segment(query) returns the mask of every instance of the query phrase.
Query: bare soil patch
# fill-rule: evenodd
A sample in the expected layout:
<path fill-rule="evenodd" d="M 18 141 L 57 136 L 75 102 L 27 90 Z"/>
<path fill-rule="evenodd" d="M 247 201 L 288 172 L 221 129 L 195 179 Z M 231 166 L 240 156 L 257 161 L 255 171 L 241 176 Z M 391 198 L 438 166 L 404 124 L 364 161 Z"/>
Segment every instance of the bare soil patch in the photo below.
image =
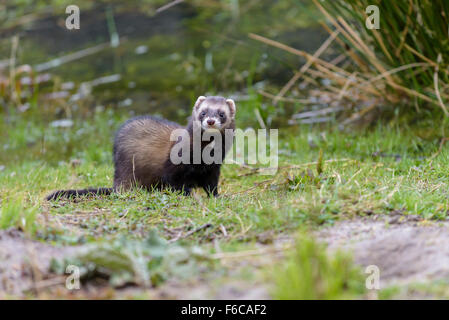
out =
<path fill-rule="evenodd" d="M 33 296 L 49 297 L 56 296 L 70 298 L 102 297 L 107 298 L 124 298 L 142 294 L 148 298 L 159 299 L 269 299 L 268 286 L 260 281 L 234 281 L 232 275 L 238 273 L 242 266 L 253 267 L 257 270 L 273 262 L 272 254 L 258 255 L 227 263 L 229 280 L 223 283 L 216 282 L 208 276 L 181 283 L 169 281 L 157 288 L 144 289 L 136 287 L 113 290 L 107 286 L 91 287 L 75 292 L 69 292 L 64 286 L 65 278 L 49 273 L 51 258 L 61 259 L 76 254 L 80 247 L 58 246 L 28 239 L 21 231 L 11 229 L 0 231 L 0 298 L 15 297 L 22 297 L 29 293 Z M 399 212 L 391 215 L 360 218 L 339 221 L 334 225 L 320 229 L 315 234 L 317 240 L 327 242 L 330 252 L 340 249 L 351 252 L 356 263 L 363 267 L 374 264 L 380 268 L 381 288 L 390 285 L 432 281 L 449 277 L 449 223 L 424 221 L 420 217 L 403 215 Z M 260 246 L 263 248 L 276 247 L 276 243 Z M 289 236 L 280 243 L 291 242 L 293 238 Z"/>
<path fill-rule="evenodd" d="M 422 221 L 419 217 L 396 214 L 392 217 L 362 218 L 337 222 L 334 226 L 325 228 L 316 233 L 317 238 L 328 243 L 330 250 L 341 249 L 348 250 L 353 253 L 355 262 L 362 266 L 375 265 L 379 267 L 380 271 L 381 286 L 392 284 L 405 284 L 415 282 L 423 282 L 445 278 L 449 275 L 449 223 Z"/>
<path fill-rule="evenodd" d="M 57 283 L 64 283 L 62 279 L 52 277 L 48 277 L 50 263 L 52 258 L 60 259 L 75 253 L 78 248 L 72 247 L 59 247 L 28 239 L 23 233 L 15 229 L 0 231 L 0 298 L 4 298 L 10 296 L 21 296 L 27 293 L 35 293 L 42 289 Z"/>
<path fill-rule="evenodd" d="M 168 281 L 157 288 L 144 288 L 136 286 L 132 286 L 116 289 L 109 286 L 107 282 L 92 284 L 83 284 L 80 290 L 69 290 L 65 288 L 66 275 L 59 276 L 50 272 L 50 265 L 52 258 L 60 260 L 74 255 L 81 251 L 83 247 L 63 246 L 56 246 L 47 243 L 31 240 L 23 233 L 15 229 L 0 231 L 0 299 L 11 298 L 22 298 L 27 296 L 46 299 L 58 297 L 64 299 L 125 299 L 137 296 L 155 299 L 270 299 L 262 283 L 257 283 L 233 280 L 231 275 L 241 271 L 242 263 L 233 264 L 230 268 L 229 280 L 224 283 L 216 283 L 214 273 L 205 275 L 186 281 Z"/>

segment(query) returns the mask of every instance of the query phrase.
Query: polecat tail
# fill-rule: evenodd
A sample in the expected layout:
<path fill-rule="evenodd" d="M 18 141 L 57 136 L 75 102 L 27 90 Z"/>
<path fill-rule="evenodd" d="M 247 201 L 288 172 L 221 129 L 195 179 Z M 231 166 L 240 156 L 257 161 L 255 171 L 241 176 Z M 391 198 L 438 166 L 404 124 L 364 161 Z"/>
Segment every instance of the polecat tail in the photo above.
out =
<path fill-rule="evenodd" d="M 59 190 L 54 192 L 48 196 L 47 195 L 46 200 L 55 200 L 61 198 L 67 198 L 76 197 L 84 195 L 109 195 L 115 190 L 112 188 L 87 188 L 89 189 L 69 190 Z"/>

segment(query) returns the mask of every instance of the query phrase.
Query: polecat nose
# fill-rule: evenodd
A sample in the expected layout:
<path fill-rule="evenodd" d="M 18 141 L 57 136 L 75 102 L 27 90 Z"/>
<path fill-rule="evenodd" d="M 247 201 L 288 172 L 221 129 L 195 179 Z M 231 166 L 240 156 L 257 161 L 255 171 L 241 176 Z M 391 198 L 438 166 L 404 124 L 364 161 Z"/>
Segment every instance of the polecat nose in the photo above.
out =
<path fill-rule="evenodd" d="M 208 125 L 214 125 L 215 124 L 215 120 L 213 119 L 208 119 L 207 122 Z"/>

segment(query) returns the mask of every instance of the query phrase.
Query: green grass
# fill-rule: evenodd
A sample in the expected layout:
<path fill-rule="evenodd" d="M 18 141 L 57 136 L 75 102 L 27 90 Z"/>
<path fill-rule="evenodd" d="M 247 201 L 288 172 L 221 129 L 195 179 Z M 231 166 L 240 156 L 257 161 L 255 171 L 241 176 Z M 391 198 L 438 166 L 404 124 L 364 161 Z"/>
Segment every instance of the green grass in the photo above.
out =
<path fill-rule="evenodd" d="M 302 233 L 297 239 L 295 247 L 287 258 L 287 262 L 280 267 L 274 272 L 276 280 L 276 289 L 273 296 L 277 299 L 299 300 L 334 299 L 350 299 L 361 297 L 365 291 L 362 271 L 354 266 L 350 257 L 344 253 L 338 252 L 333 256 L 329 257 L 324 246 L 317 243 L 312 239 Z"/>
<path fill-rule="evenodd" d="M 260 245 L 269 243 L 283 236 L 291 237 L 301 228 L 318 228 L 323 225 L 332 225 L 336 220 L 368 215 L 385 215 L 400 209 L 405 214 L 417 214 L 426 219 L 447 220 L 449 209 L 448 196 L 449 177 L 447 172 L 449 151 L 445 145 L 438 154 L 440 142 L 446 131 L 446 124 L 399 129 L 396 124 L 381 125 L 369 130 L 346 132 L 337 130 L 334 126 L 318 128 L 305 127 L 280 129 L 280 168 L 275 176 L 260 175 L 247 168 L 236 165 L 224 165 L 219 189 L 222 196 L 218 198 L 207 198 L 203 191 L 198 190 L 194 196 L 188 197 L 166 191 L 149 192 L 136 190 L 110 196 L 87 198 L 70 201 L 47 202 L 43 199 L 51 190 L 95 186 L 111 186 L 113 177 L 111 143 L 113 131 L 126 116 L 115 116 L 113 122 L 106 112 L 88 120 L 76 121 L 73 127 L 64 129 L 46 128 L 40 132 L 41 126 L 29 120 L 27 127 L 33 139 L 39 140 L 39 133 L 45 132 L 46 138 L 45 148 L 32 144 L 25 146 L 26 135 L 21 128 L 1 122 L 8 135 L 0 138 L 0 148 L 7 144 L 10 149 L 2 155 L 0 175 L 0 228 L 19 227 L 36 239 L 50 243 L 67 245 L 111 241 L 120 237 L 142 240 L 154 229 L 166 240 L 177 239 L 186 245 L 199 245 L 208 252 L 249 250 Z M 348 292 L 337 289 L 317 294 L 313 297 L 335 298 L 345 297 Z M 301 288 L 288 297 L 303 297 Z M 207 224 L 211 225 L 192 233 L 196 229 Z M 82 161 L 77 165 L 71 163 L 75 159 Z M 336 258 L 337 267 L 341 261 Z"/>
<path fill-rule="evenodd" d="M 30 206 L 25 203 L 27 201 L 23 198 L 19 197 L 11 197 L 11 198 L 3 200 L 0 209 L 0 229 L 5 229 L 13 227 L 17 227 L 30 233 L 33 234 L 36 226 L 35 221 L 37 210 L 37 206 Z"/>
<path fill-rule="evenodd" d="M 353 51 L 348 57 L 354 65 L 354 70 L 358 71 L 358 86 L 362 90 L 365 101 L 369 100 L 366 96 L 372 96 L 379 101 L 378 106 L 383 104 L 387 106 L 403 104 L 401 113 L 412 115 L 416 112 L 422 117 L 422 110 L 418 105 L 431 106 L 432 114 L 443 111 L 446 118 L 449 113 L 445 106 L 445 102 L 448 97 L 448 89 L 442 84 L 447 83 L 449 74 L 445 72 L 449 53 L 449 48 L 447 44 L 447 29 L 449 13 L 449 2 L 442 0 L 405 0 L 389 1 L 347 0 L 339 1 L 314 1 L 321 9 L 332 28 L 341 31 L 340 39 Z M 372 5 L 377 6 L 379 14 L 379 29 L 370 29 L 366 27 L 366 21 L 368 16 L 372 18 L 373 12 L 366 13 L 367 8 Z M 374 94 L 371 86 L 361 78 L 372 79 L 379 74 L 383 74 L 387 71 L 396 70 L 376 84 Z M 404 96 L 409 98 L 408 103 L 402 103 Z M 385 104 L 384 100 L 391 102 Z"/>

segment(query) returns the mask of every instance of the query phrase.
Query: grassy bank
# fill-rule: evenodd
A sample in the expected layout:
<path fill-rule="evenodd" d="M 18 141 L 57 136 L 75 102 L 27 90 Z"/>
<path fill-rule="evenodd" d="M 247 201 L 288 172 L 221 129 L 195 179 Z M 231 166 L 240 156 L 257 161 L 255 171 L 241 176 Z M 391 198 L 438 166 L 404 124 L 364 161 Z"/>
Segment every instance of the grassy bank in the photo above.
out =
<path fill-rule="evenodd" d="M 124 237 L 128 239 L 144 239 L 151 230 L 156 230 L 160 237 L 170 242 L 200 247 L 210 254 L 253 249 L 276 241 L 281 238 L 292 238 L 300 228 L 318 228 L 351 217 L 395 214 L 418 215 L 426 220 L 447 220 L 448 204 L 448 151 L 444 145 L 445 125 L 435 129 L 428 126 L 399 128 L 396 124 L 380 125 L 373 129 L 348 133 L 340 131 L 331 125 L 323 128 L 305 126 L 280 129 L 280 152 L 279 170 L 275 176 L 261 175 L 249 168 L 236 165 L 224 165 L 220 188 L 221 197 L 209 200 L 201 190 L 190 197 L 164 191 L 147 192 L 140 190 L 105 197 L 85 198 L 74 201 L 47 202 L 42 199 L 52 190 L 93 186 L 111 186 L 113 175 L 111 148 L 112 134 L 122 117 L 112 118 L 105 112 L 66 128 L 41 127 L 30 120 L 25 129 L 2 122 L 2 130 L 9 133 L 0 143 L 3 149 L 0 176 L 0 195 L 1 203 L 0 228 L 18 227 L 42 242 L 60 245 L 97 244 Z M 45 145 L 33 144 L 28 141 L 33 133 L 45 133 Z M 37 134 L 35 141 L 41 140 Z"/>

